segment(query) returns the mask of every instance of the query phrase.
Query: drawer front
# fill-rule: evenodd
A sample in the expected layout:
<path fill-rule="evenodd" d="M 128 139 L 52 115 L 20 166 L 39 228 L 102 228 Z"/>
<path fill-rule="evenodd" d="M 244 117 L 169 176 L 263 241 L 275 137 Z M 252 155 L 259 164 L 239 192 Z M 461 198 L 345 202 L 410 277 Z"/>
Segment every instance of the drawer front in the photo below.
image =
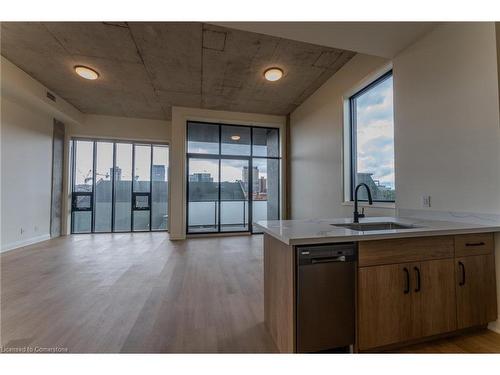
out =
<path fill-rule="evenodd" d="M 453 258 L 454 254 L 454 240 L 453 236 L 434 236 L 430 237 L 421 237 L 383 240 L 363 241 L 359 241 L 358 260 L 359 267 L 388 264 L 421 261 L 436 259 Z"/>
<path fill-rule="evenodd" d="M 458 257 L 476 255 L 483 255 L 492 254 L 494 251 L 494 233 L 479 233 L 477 234 L 471 234 L 459 235 L 455 236 L 455 256 Z"/>

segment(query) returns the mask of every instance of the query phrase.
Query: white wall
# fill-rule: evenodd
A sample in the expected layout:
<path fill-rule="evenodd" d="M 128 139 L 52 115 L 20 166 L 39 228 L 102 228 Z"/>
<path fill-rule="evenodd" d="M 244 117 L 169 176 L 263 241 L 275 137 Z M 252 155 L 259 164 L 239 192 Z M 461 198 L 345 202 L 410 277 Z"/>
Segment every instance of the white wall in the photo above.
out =
<path fill-rule="evenodd" d="M 389 62 L 385 59 L 367 55 L 357 54 L 310 97 L 291 114 L 290 125 L 291 199 L 291 218 L 295 219 L 310 218 L 321 218 L 348 217 L 352 215 L 352 205 L 344 205 L 343 178 L 343 143 L 344 115 L 344 96 L 365 81 L 370 78 Z M 376 215 L 393 215 L 394 208 L 367 208 L 367 214 Z"/>
<path fill-rule="evenodd" d="M 50 226 L 51 180 L 53 117 L 48 114 L 33 108 L 28 107 L 3 97 L 1 105 L 1 238 L 1 247 L 2 251 L 21 246 L 49 238 Z"/>
<path fill-rule="evenodd" d="M 431 195 L 432 211 L 455 211 L 500 214 L 500 142 L 497 46 L 494 23 L 448 23 L 436 28 L 416 43 L 395 57 L 394 62 L 396 182 L 397 188 L 397 207 L 403 209 L 419 209 L 422 194 Z M 496 235 L 496 247 L 497 298 L 500 302 L 500 235 Z M 489 327 L 500 333 L 500 319 Z"/>
<path fill-rule="evenodd" d="M 421 195 L 431 195 L 432 209 L 437 210 L 466 211 L 490 213 L 500 213 L 500 138 L 498 88 L 495 28 L 493 23 L 447 23 L 439 26 L 413 45 L 395 57 L 393 64 L 394 77 L 395 135 L 397 202 L 398 208 L 421 208 Z"/>
<path fill-rule="evenodd" d="M 53 119 L 56 118 L 68 124 L 83 120 L 83 114 L 61 98 L 56 96 L 56 103 L 46 97 L 47 88 L 3 57 L 1 57 L 1 179 L 0 187 L 1 191 L 0 209 L 1 213 L 1 252 L 49 238 L 52 161 L 52 141 Z"/>
<path fill-rule="evenodd" d="M 170 141 L 171 125 L 171 121 L 120 117 L 88 114 L 84 116 L 83 122 L 71 124 L 68 128 L 69 137 L 89 137 L 115 139 L 130 140 L 136 140 L 167 143 Z"/>
<path fill-rule="evenodd" d="M 179 107 L 172 107 L 172 127 L 170 149 L 170 179 L 169 230 L 171 239 L 182 239 L 186 238 L 186 151 L 186 124 L 188 120 L 198 121 L 259 126 L 267 126 L 280 128 L 282 160 L 282 166 L 284 166 L 286 161 L 284 157 L 286 153 L 285 146 L 286 143 L 285 134 L 286 117 L 248 113 L 220 111 L 193 108 Z M 284 170 L 286 168 L 281 168 L 282 175 L 281 198 L 281 207 L 283 212 L 284 202 L 286 199 L 284 184 L 286 177 Z"/>

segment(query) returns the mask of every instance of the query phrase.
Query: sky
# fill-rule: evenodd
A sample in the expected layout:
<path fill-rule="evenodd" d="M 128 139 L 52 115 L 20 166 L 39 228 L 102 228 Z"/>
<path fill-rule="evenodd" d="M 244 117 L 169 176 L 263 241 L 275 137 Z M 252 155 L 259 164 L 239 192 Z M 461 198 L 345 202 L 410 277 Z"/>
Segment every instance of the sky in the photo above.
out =
<path fill-rule="evenodd" d="M 395 188 L 394 168 L 394 135 L 393 112 L 393 81 L 392 76 L 367 92 L 363 94 L 356 99 L 357 109 L 357 172 L 373 173 L 373 180 L 379 180 L 381 184 L 390 187 Z"/>

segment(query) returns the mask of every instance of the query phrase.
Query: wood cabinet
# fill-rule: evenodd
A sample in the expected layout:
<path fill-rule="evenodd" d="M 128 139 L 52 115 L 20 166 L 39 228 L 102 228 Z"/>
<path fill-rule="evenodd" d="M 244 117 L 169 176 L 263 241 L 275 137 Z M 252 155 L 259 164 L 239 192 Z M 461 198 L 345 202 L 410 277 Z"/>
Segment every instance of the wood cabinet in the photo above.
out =
<path fill-rule="evenodd" d="M 453 236 L 444 236 L 381 241 L 369 241 L 359 244 L 357 335 L 359 351 L 363 351 L 446 333 L 465 328 L 484 325 L 497 319 L 496 284 L 493 233 Z"/>
<path fill-rule="evenodd" d="M 465 328 L 485 324 L 497 319 L 496 283 L 495 274 L 495 263 L 493 253 L 486 255 L 478 255 L 456 258 L 456 278 L 457 314 L 458 328 Z"/>
<path fill-rule="evenodd" d="M 452 331 L 456 329 L 456 313 L 455 280 L 454 263 L 453 258 L 421 262 L 413 266 L 414 275 L 412 294 L 414 325 L 413 333 L 415 338 L 429 336 Z"/>
<path fill-rule="evenodd" d="M 407 340 L 412 336 L 411 328 L 412 314 L 410 275 L 411 266 L 409 263 L 366 267 L 360 268 L 358 274 L 358 346 L 360 350 L 376 347 Z"/>
<path fill-rule="evenodd" d="M 358 319 L 358 345 L 360 350 L 383 346 L 422 337 L 451 331 L 456 329 L 456 315 L 454 263 L 452 259 L 438 260 L 367 267 L 360 267 L 358 277 L 358 304 L 359 308 Z"/>

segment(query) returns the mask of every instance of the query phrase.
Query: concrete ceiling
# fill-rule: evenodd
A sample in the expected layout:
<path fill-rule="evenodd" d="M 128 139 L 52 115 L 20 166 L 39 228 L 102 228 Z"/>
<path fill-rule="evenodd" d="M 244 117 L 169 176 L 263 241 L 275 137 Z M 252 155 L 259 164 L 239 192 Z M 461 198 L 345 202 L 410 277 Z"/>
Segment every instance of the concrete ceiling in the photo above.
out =
<path fill-rule="evenodd" d="M 435 22 L 221 22 L 216 25 L 271 35 L 283 38 L 349 50 L 361 53 L 387 58 L 391 58 L 414 42 L 438 24 Z"/>
<path fill-rule="evenodd" d="M 1 54 L 57 94 L 85 113 L 156 119 L 170 119 L 172 105 L 213 109 L 283 115 L 290 113 L 349 60 L 355 53 L 349 51 L 202 23 L 104 23 L 100 22 L 84 23 L 73 22 L 15 23 L 1 23 Z M 73 69 L 74 65 L 87 65 L 101 73 L 97 81 L 87 81 L 76 75 Z M 263 71 L 270 66 L 282 67 L 286 75 L 282 80 L 271 83 L 263 79 Z"/>

